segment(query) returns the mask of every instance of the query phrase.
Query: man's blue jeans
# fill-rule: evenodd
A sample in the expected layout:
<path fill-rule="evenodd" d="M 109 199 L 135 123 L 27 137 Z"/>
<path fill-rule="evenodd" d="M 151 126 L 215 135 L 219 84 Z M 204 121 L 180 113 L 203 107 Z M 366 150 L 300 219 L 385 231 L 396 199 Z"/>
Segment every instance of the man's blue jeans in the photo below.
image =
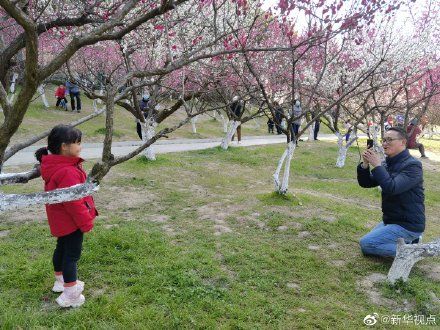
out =
<path fill-rule="evenodd" d="M 414 232 L 407 230 L 399 225 L 395 224 L 391 224 L 385 225 L 382 221 L 370 232 L 361 238 L 360 242 L 361 250 L 364 255 L 371 255 L 387 257 L 395 257 L 396 253 L 397 241 L 398 238 L 403 238 L 406 243 L 410 243 L 421 236 L 423 233 Z"/>

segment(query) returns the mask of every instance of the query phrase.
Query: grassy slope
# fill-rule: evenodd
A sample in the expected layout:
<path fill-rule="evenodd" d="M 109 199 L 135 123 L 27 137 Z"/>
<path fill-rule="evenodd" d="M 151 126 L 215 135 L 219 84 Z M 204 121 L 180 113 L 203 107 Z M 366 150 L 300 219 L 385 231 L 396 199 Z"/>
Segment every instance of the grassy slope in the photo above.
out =
<path fill-rule="evenodd" d="M 393 314 L 389 307 L 373 305 L 356 284 L 371 273 L 387 273 L 390 264 L 362 257 L 357 242 L 380 217 L 378 190 L 358 188 L 355 177 L 356 150 L 351 149 L 345 169 L 334 168 L 336 145 L 320 142 L 305 149 L 304 144 L 297 149 L 292 166 L 291 188 L 295 195 L 284 200 L 272 195 L 271 174 L 282 151 L 282 146 L 232 148 L 226 152 L 216 149 L 176 154 L 160 155 L 158 161 L 153 163 L 138 159 L 122 164 L 105 179 L 96 198 L 100 214 L 94 230 L 86 236 L 83 254 L 79 267 L 80 278 L 86 282 L 86 306 L 76 310 L 58 310 L 54 301 L 56 295 L 51 293 L 51 255 L 55 240 L 50 236 L 41 207 L 0 215 L 0 230 L 10 230 L 9 236 L 0 238 L 0 324 L 5 328 L 26 327 L 98 328 L 247 328 L 359 328 L 366 314 Z M 440 297 L 440 283 L 429 279 L 420 267 L 416 267 L 407 286 L 400 288 L 401 294 L 386 285 L 378 288 L 384 295 L 401 303 L 405 298 L 414 303 L 411 313 L 439 314 L 439 308 L 429 304 L 430 291 Z M 440 178 L 434 170 L 425 170 L 428 227 L 425 240 L 440 236 L 438 215 L 440 211 Z M 39 179 L 29 185 L 5 189 L 9 191 L 39 191 L 42 184 Z M 429 259 L 420 264 L 435 264 L 439 260 Z M 218 235 L 229 228 L 231 232 Z"/>

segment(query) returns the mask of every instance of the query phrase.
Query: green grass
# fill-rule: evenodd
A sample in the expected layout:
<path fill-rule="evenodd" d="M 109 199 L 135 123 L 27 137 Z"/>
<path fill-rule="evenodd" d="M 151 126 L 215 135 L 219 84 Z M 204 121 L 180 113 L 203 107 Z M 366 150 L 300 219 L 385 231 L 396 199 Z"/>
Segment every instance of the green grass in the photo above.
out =
<path fill-rule="evenodd" d="M 309 144 L 303 143 L 295 152 L 292 162 L 290 188 L 287 197 L 273 194 L 272 174 L 284 147 L 280 145 L 274 146 L 206 150 L 162 155 L 154 163 L 140 156 L 115 168 L 104 180 L 95 198 L 100 213 L 94 230 L 85 236 L 83 254 L 79 264 L 79 277 L 86 282 L 86 304 L 79 309 L 61 310 L 55 304 L 56 295 L 52 293 L 51 256 L 55 241 L 49 234 L 42 206 L 0 214 L 0 231 L 9 230 L 9 235 L 0 238 L 0 326 L 6 329 L 24 328 L 157 329 L 183 328 L 270 329 L 317 329 L 336 328 L 359 329 L 366 314 L 440 314 L 439 306 L 432 303 L 430 294 L 440 297 L 440 283 L 430 279 L 421 268 L 415 266 L 408 283 L 395 286 L 380 283 L 375 288 L 381 295 L 397 302 L 411 301 L 411 312 L 396 311 L 387 305 L 380 306 L 371 302 L 366 293 L 359 289 L 358 282 L 373 273 L 387 274 L 390 263 L 362 257 L 357 242 L 381 216 L 380 210 L 370 206 L 380 206 L 380 195 L 376 189 L 362 189 L 357 185 L 355 168 L 358 158 L 356 148 L 350 150 L 346 167 L 340 170 L 334 167 L 336 152 L 334 144 L 320 142 Z M 439 220 L 436 215 L 440 212 L 439 194 L 440 178 L 436 172 L 425 169 L 426 204 L 428 223 L 425 241 L 440 236 Z M 7 193 L 42 190 L 42 182 L 38 179 L 25 186 L 7 187 Z M 438 264 L 438 258 L 421 261 L 421 265 Z M 228 227 L 231 231 L 219 235 L 219 226 Z M 309 246 L 319 246 L 317 251 Z"/>

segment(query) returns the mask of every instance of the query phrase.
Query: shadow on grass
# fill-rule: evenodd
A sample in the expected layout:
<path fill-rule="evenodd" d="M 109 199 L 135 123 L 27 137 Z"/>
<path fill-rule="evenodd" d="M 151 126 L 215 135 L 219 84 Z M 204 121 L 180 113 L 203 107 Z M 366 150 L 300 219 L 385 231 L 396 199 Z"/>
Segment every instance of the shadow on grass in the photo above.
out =
<path fill-rule="evenodd" d="M 289 193 L 285 194 L 280 194 L 276 192 L 272 192 L 270 193 L 269 193 L 257 195 L 257 198 L 263 203 L 267 205 L 291 206 L 300 206 L 303 204 L 302 203 L 299 199 L 299 198 L 294 195 Z"/>

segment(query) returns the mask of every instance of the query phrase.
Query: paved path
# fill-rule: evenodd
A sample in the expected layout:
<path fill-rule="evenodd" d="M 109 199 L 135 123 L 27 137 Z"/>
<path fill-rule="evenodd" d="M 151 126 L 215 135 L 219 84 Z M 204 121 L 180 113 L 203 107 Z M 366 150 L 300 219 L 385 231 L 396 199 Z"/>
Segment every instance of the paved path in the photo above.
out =
<path fill-rule="evenodd" d="M 180 139 L 160 140 L 155 143 L 153 147 L 157 154 L 175 152 L 179 152 L 193 150 L 201 150 L 215 147 L 220 145 L 222 138 L 215 138 L 213 139 Z M 284 135 L 269 135 L 267 136 L 248 136 L 244 137 L 240 144 L 232 142 L 231 146 L 248 146 L 274 144 L 285 143 L 286 139 Z M 5 163 L 5 166 L 28 164 L 35 164 L 34 152 L 43 145 L 39 145 L 26 148 L 16 154 Z M 122 156 L 136 149 L 142 143 L 139 141 L 126 141 L 122 142 L 113 142 L 112 153 L 116 156 Z M 96 159 L 101 157 L 102 151 L 102 143 L 84 143 L 81 155 L 86 159 Z M 319 140 L 330 141 L 335 141 L 336 137 L 332 134 L 320 134 Z M 428 157 L 436 162 L 440 162 L 440 155 L 427 152 Z M 412 154 L 418 157 L 419 155 L 417 150 L 411 150 Z M 362 135 L 359 137 L 367 137 Z"/>

